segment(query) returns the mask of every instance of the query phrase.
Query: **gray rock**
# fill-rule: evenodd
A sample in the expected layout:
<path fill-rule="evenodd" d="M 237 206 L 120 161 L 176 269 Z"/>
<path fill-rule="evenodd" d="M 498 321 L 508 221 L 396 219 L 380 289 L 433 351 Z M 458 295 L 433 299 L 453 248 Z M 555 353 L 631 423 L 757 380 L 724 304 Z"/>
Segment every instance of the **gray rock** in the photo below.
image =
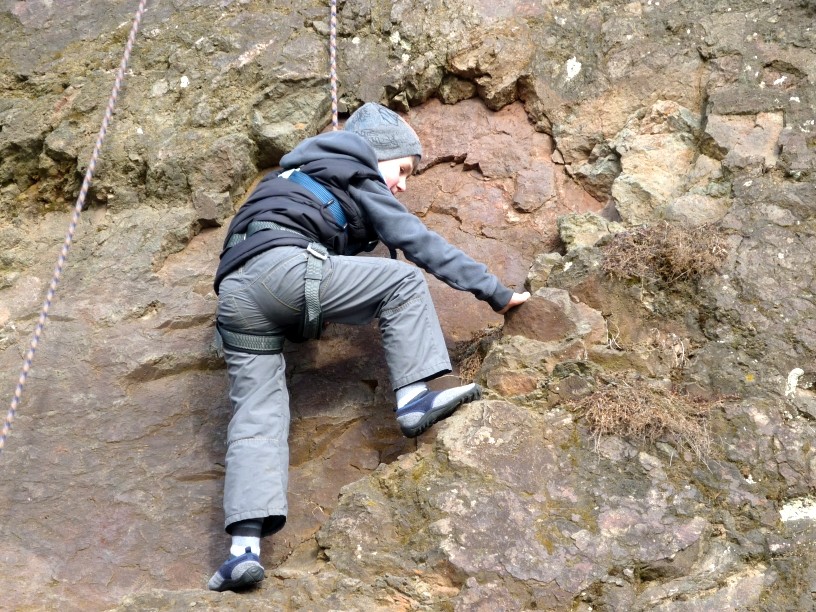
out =
<path fill-rule="evenodd" d="M 532 264 L 526 281 L 525 286 L 530 292 L 534 292 L 543 287 L 546 286 L 551 270 L 561 261 L 562 257 L 559 253 L 543 253 L 536 256 Z"/>
<path fill-rule="evenodd" d="M 568 250 L 579 248 L 593 247 L 601 239 L 625 230 L 624 226 L 619 223 L 609 221 L 595 213 L 585 213 L 560 216 L 557 221 L 560 238 Z"/>
<path fill-rule="evenodd" d="M 687 225 L 693 227 L 715 223 L 721 220 L 727 213 L 729 202 L 703 195 L 692 193 L 688 193 L 677 198 L 667 204 L 663 212 L 663 216 L 666 220 Z"/>

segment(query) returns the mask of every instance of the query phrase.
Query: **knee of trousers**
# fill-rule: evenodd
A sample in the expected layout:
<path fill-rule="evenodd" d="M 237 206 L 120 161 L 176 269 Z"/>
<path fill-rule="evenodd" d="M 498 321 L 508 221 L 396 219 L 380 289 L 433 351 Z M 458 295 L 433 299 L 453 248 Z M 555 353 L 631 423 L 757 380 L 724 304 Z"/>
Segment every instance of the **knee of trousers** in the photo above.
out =
<path fill-rule="evenodd" d="M 399 274 L 394 275 L 394 289 L 383 304 L 382 314 L 403 309 L 408 304 L 418 300 L 424 303 L 430 302 L 430 291 L 425 277 L 420 269 L 403 262 L 394 262 L 400 264 L 398 270 Z"/>
<path fill-rule="evenodd" d="M 422 270 L 417 267 L 404 262 L 398 262 L 400 265 L 400 271 L 402 274 L 401 283 L 407 287 L 424 291 L 427 291 L 427 282 Z"/>

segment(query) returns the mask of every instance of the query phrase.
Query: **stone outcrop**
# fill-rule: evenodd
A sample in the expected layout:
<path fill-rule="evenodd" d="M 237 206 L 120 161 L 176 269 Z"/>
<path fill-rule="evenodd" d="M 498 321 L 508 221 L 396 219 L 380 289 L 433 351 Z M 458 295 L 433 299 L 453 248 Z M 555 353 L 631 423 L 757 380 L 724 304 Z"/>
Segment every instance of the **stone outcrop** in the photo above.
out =
<path fill-rule="evenodd" d="M 229 414 L 224 367 L 211 348 L 215 299 L 211 284 L 227 223 L 256 179 L 298 141 L 327 128 L 330 106 L 327 72 L 328 6 L 323 2 L 198 2 L 150 3 L 88 201 L 11 436 L 0 456 L 0 590 L 9 609 L 176 609 L 589 610 L 811 609 L 816 571 L 816 455 L 812 445 L 816 344 L 813 241 L 816 186 L 816 4 L 807 0 L 532 2 L 347 0 L 338 5 L 338 49 L 341 111 L 373 99 L 404 112 L 423 140 L 426 155 L 402 202 L 434 230 L 488 265 L 509 285 L 531 289 L 532 299 L 503 320 L 484 305 L 429 278 L 451 351 L 461 358 L 461 373 L 482 383 L 486 395 L 414 442 L 400 437 L 391 412 L 393 399 L 375 327 L 330 326 L 321 342 L 286 347 L 292 407 L 289 523 L 262 550 L 268 578 L 260 588 L 240 595 L 208 593 L 203 586 L 227 549 L 220 508 L 225 432 Z M 0 362 L 10 399 L 90 153 L 135 6 L 68 1 L 0 4 Z M 715 444 L 704 457 L 669 431 L 645 438 L 598 434 L 574 406 L 606 385 L 636 382 L 712 406 L 705 424 Z M 610 242 L 636 227 L 665 221 L 683 228 L 706 228 L 723 240 L 717 268 L 669 283 L 653 278 L 617 278 L 604 272 Z"/>

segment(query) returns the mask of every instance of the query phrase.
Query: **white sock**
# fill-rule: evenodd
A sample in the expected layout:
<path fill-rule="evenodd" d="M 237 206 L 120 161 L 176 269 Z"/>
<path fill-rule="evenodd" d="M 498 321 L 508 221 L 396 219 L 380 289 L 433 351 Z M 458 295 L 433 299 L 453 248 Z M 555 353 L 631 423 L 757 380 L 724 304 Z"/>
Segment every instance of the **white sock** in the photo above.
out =
<path fill-rule="evenodd" d="M 420 394 L 428 389 L 427 385 L 423 382 L 415 382 L 400 388 L 396 390 L 397 408 L 401 408 L 404 406 Z"/>
<path fill-rule="evenodd" d="M 250 547 L 252 554 L 260 555 L 260 537 L 232 535 L 232 544 L 230 550 L 230 555 L 239 556 L 245 554 L 246 550 L 246 547 Z"/>

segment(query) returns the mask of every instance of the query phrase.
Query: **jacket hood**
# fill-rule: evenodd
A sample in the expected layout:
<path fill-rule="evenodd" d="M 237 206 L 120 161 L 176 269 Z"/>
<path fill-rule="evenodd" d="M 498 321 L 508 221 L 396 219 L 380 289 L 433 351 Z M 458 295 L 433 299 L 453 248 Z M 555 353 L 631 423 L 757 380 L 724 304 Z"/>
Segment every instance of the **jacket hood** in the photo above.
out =
<path fill-rule="evenodd" d="M 378 162 L 375 151 L 365 139 L 353 133 L 344 131 L 331 131 L 306 139 L 290 152 L 282 157 L 280 164 L 285 169 L 297 168 L 314 161 L 331 159 L 352 161 L 363 164 L 379 174 Z"/>

